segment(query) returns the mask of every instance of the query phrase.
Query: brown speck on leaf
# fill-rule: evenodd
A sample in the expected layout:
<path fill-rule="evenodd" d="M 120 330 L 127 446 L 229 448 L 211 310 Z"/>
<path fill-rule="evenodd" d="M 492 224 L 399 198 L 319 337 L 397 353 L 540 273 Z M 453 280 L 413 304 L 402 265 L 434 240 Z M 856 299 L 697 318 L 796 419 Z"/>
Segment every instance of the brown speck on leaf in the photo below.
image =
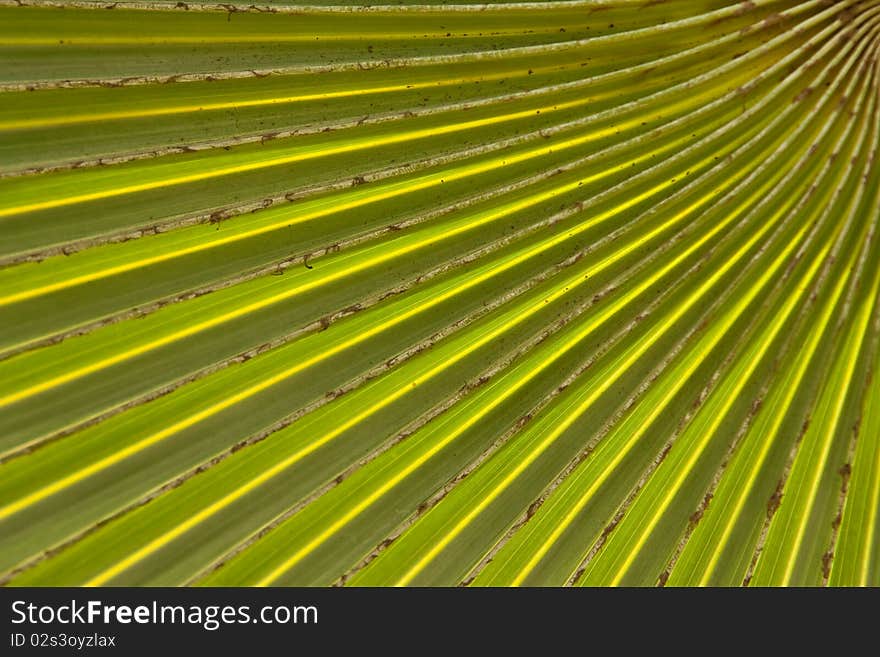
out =
<path fill-rule="evenodd" d="M 841 24 L 847 24 L 853 21 L 857 13 L 857 8 L 851 7 L 841 12 L 838 16 L 838 19 Z"/>
<path fill-rule="evenodd" d="M 309 262 L 310 254 L 306 254 L 303 259 L 303 263 L 306 269 L 310 269 L 309 270 L 313 269 L 313 266 L 309 264 Z"/>
<path fill-rule="evenodd" d="M 617 524 L 611 523 L 604 527 L 600 537 L 603 540 L 608 538 L 608 537 L 615 528 Z"/>
<path fill-rule="evenodd" d="M 714 496 L 714 492 L 710 491 L 705 495 L 698 508 L 690 517 L 690 522 L 692 527 L 696 526 L 699 521 L 700 521 Z"/>
<path fill-rule="evenodd" d="M 526 514 L 526 518 L 528 519 L 532 518 L 537 511 L 541 505 L 541 500 L 536 500 L 530 504 L 527 510 Z"/>
<path fill-rule="evenodd" d="M 771 519 L 780 506 L 783 495 L 784 480 L 780 480 L 777 485 L 767 504 L 767 517 Z"/>
<path fill-rule="evenodd" d="M 792 102 L 797 103 L 802 101 L 810 95 L 811 95 L 814 90 L 813 88 L 808 86 L 799 92 L 795 97 Z"/>
<path fill-rule="evenodd" d="M 742 15 L 756 8 L 756 4 L 752 0 L 748 0 L 741 3 L 734 14 L 738 15 Z"/>
<path fill-rule="evenodd" d="M 779 13 L 774 13 L 767 16 L 763 21 L 763 27 L 770 27 L 781 22 L 782 18 Z"/>
<path fill-rule="evenodd" d="M 833 551 L 829 550 L 829 551 L 822 555 L 822 565 L 823 575 L 826 581 L 830 575 L 832 561 L 834 556 Z"/>
<path fill-rule="evenodd" d="M 532 413 L 527 413 L 520 417 L 517 422 L 516 427 L 520 428 L 529 422 L 532 418 Z"/>

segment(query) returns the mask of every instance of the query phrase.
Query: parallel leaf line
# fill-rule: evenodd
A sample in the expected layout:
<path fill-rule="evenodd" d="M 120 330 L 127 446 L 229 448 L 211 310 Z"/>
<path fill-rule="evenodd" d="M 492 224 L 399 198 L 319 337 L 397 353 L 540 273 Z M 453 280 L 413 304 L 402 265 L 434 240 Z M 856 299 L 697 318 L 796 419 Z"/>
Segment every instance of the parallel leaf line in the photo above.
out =
<path fill-rule="evenodd" d="M 729 216 L 727 220 L 715 225 L 712 230 L 684 253 L 665 265 L 661 270 L 619 299 L 588 324 L 558 352 L 549 360 L 545 361 L 526 378 L 516 382 L 502 392 L 499 401 L 495 402 L 464 422 L 457 423 L 456 428 L 432 453 L 440 449 L 471 426 L 498 404 L 530 380 L 564 353 L 584 339 L 586 335 L 593 331 L 605 321 L 649 288 L 710 239 L 735 218 L 735 213 Z M 311 544 L 292 557 L 290 562 L 278 567 L 275 573 L 265 579 L 264 583 L 272 581 L 325 540 L 337 529 L 345 524 L 340 522 L 319 537 Z M 676 216 L 679 220 L 711 199 L 711 195 L 702 198 Z M 383 493 L 371 495 L 367 498 L 371 502 L 358 505 L 357 512 L 368 506 L 393 486 L 383 487 Z M 420 466 L 421 460 L 413 467 L 407 468 L 402 476 L 396 477 L 395 484 Z M 352 512 L 351 517 L 355 517 L 358 513 Z"/>

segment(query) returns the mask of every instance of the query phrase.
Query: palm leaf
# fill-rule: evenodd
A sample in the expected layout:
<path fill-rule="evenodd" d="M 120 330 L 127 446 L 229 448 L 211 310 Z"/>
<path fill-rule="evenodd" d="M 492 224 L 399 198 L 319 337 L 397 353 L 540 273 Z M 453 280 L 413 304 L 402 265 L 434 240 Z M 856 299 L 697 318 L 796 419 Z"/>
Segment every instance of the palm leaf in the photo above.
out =
<path fill-rule="evenodd" d="M 47 2 L 0 5 L 0 581 L 13 585 L 880 585 L 880 234 L 879 2 L 871 0 L 611 0 L 477 5 L 311 6 L 290 1 L 247 7 L 222 4 Z"/>

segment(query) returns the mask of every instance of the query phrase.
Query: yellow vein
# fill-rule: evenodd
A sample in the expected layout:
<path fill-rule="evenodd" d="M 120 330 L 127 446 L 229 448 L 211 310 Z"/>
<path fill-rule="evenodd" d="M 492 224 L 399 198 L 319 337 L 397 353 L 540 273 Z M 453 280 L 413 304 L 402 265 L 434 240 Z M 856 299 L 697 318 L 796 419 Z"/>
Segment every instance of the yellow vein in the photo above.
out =
<path fill-rule="evenodd" d="M 485 82 L 524 76 L 525 71 L 504 71 L 495 74 L 466 76 L 420 82 L 413 82 L 382 86 L 311 93 L 298 95 L 173 106 L 104 112 L 98 112 L 91 114 L 31 118 L 0 121 L 0 130 L 33 129 L 92 122 L 124 119 L 153 117 L 196 112 L 257 107 L 279 104 L 296 103 L 415 90 L 443 86 L 450 86 L 474 82 Z M 559 72 L 576 68 L 573 64 L 560 63 L 552 66 L 531 67 L 531 75 L 552 72 Z"/>
<path fill-rule="evenodd" d="M 594 101 L 588 97 L 549 106 L 535 108 L 477 119 L 415 130 L 394 132 L 383 137 L 354 139 L 336 145 L 307 149 L 299 148 L 292 154 L 169 178 L 93 192 L 14 207 L 0 209 L 0 218 L 30 212 L 139 192 L 188 183 L 239 173 L 250 172 L 270 167 L 304 161 L 311 159 L 404 142 L 462 131 L 529 117 L 538 114 L 564 110 L 584 105 Z"/>
<path fill-rule="evenodd" d="M 0 36 L 0 43 L 4 46 L 48 46 L 139 45 L 232 44 L 267 43 L 298 43 L 311 44 L 326 42 L 401 41 L 428 39 L 459 39 L 472 40 L 482 37 L 494 36 L 509 37 L 531 37 L 541 34 L 559 34 L 559 27 L 513 28 L 490 28 L 482 31 L 453 33 L 447 38 L 447 31 L 430 33 L 420 32 L 366 32 L 359 30 L 348 34 L 340 32 L 312 32 L 308 34 L 292 34 L 288 33 L 241 35 L 153 35 L 135 36 L 87 35 L 21 36 L 7 34 Z M 572 30 L 583 26 L 575 25 Z"/>

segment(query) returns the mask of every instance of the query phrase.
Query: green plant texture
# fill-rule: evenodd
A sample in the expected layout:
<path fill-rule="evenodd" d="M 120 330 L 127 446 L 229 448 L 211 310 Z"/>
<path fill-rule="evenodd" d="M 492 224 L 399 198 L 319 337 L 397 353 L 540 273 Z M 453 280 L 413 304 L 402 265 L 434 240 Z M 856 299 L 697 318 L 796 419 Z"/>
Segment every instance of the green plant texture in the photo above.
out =
<path fill-rule="evenodd" d="M 831 586 L 880 586 L 880 0 L 611 0 L 375 5 L 263 0 L 261 4 L 1 0 L 0 5 L 0 582 L 6 585 Z"/>

